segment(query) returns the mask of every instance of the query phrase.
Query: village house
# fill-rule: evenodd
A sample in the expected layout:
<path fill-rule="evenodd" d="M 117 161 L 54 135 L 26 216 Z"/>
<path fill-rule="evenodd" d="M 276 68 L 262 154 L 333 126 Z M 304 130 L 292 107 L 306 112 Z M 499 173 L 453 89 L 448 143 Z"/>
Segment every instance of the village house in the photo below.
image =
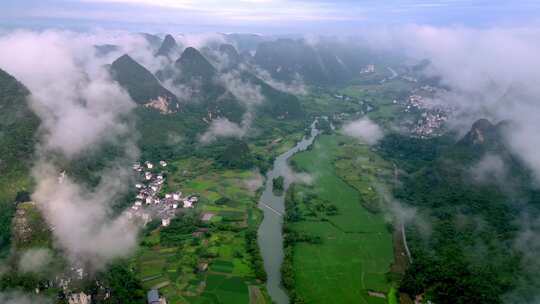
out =
<path fill-rule="evenodd" d="M 163 167 L 166 167 L 168 164 L 164 161 L 163 160 L 158 163 Z"/>
<path fill-rule="evenodd" d="M 171 221 L 171 219 L 169 218 L 163 218 L 162 221 L 162 226 L 165 227 L 169 226 Z"/>
<path fill-rule="evenodd" d="M 159 304 L 159 294 L 157 290 L 155 289 L 151 289 L 153 290 L 148 291 L 147 296 L 147 303 L 150 304 Z"/>
<path fill-rule="evenodd" d="M 373 73 L 375 70 L 375 65 L 373 64 L 368 64 L 367 66 L 362 69 L 360 73 L 364 74 L 369 73 Z"/>
<path fill-rule="evenodd" d="M 193 203 L 189 200 L 184 200 L 183 203 L 183 207 L 186 208 L 193 208 Z"/>
<path fill-rule="evenodd" d="M 91 304 L 91 295 L 87 295 L 83 292 L 79 292 L 81 293 L 74 293 L 69 295 L 68 298 L 68 303 L 71 304 Z"/>
<path fill-rule="evenodd" d="M 205 222 L 209 222 L 214 216 L 214 214 L 212 213 L 204 213 L 201 218 L 202 221 Z"/>
<path fill-rule="evenodd" d="M 153 169 L 154 167 L 154 166 L 151 162 L 147 161 L 146 163 L 145 161 L 145 167 L 146 165 L 147 169 Z"/>
<path fill-rule="evenodd" d="M 201 272 L 205 272 L 208 268 L 208 263 L 204 262 L 201 262 L 198 266 L 198 271 Z"/>
<path fill-rule="evenodd" d="M 193 208 L 199 199 L 194 195 L 183 197 L 180 191 L 164 194 L 164 198 L 160 198 L 159 194 L 166 179 L 164 173 L 153 173 L 149 171 L 145 171 L 142 176 L 145 181 L 144 183 L 137 183 L 136 187 L 139 191 L 136 196 L 136 200 L 128 213 L 129 218 L 141 218 L 145 225 L 154 218 L 162 220 L 162 226 L 168 226 L 171 220 L 176 216 L 177 208 Z M 147 161 L 143 163 L 147 169 L 149 164 L 153 167 L 151 163 Z M 165 162 L 160 160 L 160 166 L 164 167 Z M 133 168 L 139 168 L 135 166 Z"/>

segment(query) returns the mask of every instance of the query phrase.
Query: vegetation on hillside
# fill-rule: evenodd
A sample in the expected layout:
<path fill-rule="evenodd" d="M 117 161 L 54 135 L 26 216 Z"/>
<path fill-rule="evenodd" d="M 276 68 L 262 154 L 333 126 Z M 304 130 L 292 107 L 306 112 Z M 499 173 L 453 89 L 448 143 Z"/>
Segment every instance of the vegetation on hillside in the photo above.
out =
<path fill-rule="evenodd" d="M 381 143 L 384 155 L 392 158 L 411 173 L 402 177 L 403 185 L 395 191 L 396 198 L 419 209 L 421 217 L 428 221 L 432 228 L 428 232 L 413 224 L 408 226 L 407 233 L 413 257 L 413 261 L 401 283 L 401 290 L 413 295 L 423 295 L 437 303 L 502 303 L 504 295 L 516 287 L 519 278 L 525 278 L 521 262 L 521 257 L 512 244 L 520 228 L 515 224 L 522 210 L 519 201 L 532 199 L 531 190 L 526 187 L 531 184 L 530 173 L 505 148 L 501 132 L 502 125 L 495 126 L 480 120 L 473 127 L 470 133 L 457 143 L 449 145 L 445 139 L 426 141 L 405 139 L 395 134 Z M 509 172 L 503 180 L 493 174 L 487 181 L 478 182 L 472 175 L 471 170 L 485 155 L 496 155 L 502 159 Z"/>
<path fill-rule="evenodd" d="M 0 185 L 0 253 L 6 252 L 9 247 L 11 219 L 15 209 L 15 197 L 22 198 L 21 194 L 30 189 L 29 167 L 37 140 L 36 133 L 40 122 L 38 117 L 31 111 L 27 102 L 29 91 L 12 76 L 0 70 Z"/>
<path fill-rule="evenodd" d="M 152 73 L 127 55 L 123 55 L 112 63 L 110 70 L 114 78 L 122 87 L 126 89 L 133 100 L 139 104 L 145 104 L 157 99 L 160 97 L 167 101 L 171 109 L 175 109 L 178 102 L 176 96 L 168 90 L 163 87 Z"/>

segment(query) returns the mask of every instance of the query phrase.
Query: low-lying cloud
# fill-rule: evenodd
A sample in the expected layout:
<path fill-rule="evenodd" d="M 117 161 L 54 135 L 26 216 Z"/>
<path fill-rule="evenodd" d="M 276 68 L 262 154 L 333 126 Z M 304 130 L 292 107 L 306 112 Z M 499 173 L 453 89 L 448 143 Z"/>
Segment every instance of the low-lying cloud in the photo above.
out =
<path fill-rule="evenodd" d="M 242 78 L 241 72 L 237 71 L 231 71 L 231 72 L 220 74 L 216 80 L 219 84 L 226 88 L 243 106 L 245 110 L 245 112 L 239 125 L 223 117 L 212 120 L 210 126 L 200 138 L 200 143 L 207 144 L 219 138 L 231 137 L 240 138 L 244 137 L 250 129 L 255 115 L 256 107 L 265 101 L 265 97 L 262 95 L 260 86 L 244 80 Z"/>
<path fill-rule="evenodd" d="M 12 292 L 0 293 L 0 303 L 7 304 L 50 304 L 53 302 L 49 300 L 42 297 L 25 294 L 19 293 L 21 292 L 14 292 L 16 291 Z"/>
<path fill-rule="evenodd" d="M 475 120 L 482 118 L 487 118 L 494 122 L 510 121 L 505 130 L 505 139 L 508 146 L 536 176 L 536 185 L 522 185 L 526 186 L 538 186 L 540 179 L 540 154 L 536 151 L 540 145 L 540 77 L 540 29 L 535 27 L 474 29 L 459 27 L 440 28 L 427 26 L 413 26 L 402 29 L 367 34 L 366 37 L 375 49 L 400 50 L 408 57 L 417 61 L 427 59 L 431 63 L 424 71 L 424 76 L 434 76 L 440 78 L 440 84 L 446 88 L 434 96 L 433 101 L 453 108 L 454 112 L 446 124 L 461 134 L 468 131 Z M 522 218 L 517 221 L 521 229 L 514 241 L 516 250 L 523 254 L 523 268 L 527 273 L 527 280 L 515 281 L 519 289 L 505 296 L 504 303 L 538 303 L 538 270 L 540 266 L 536 261 L 540 250 L 538 232 L 540 227 L 529 210 L 524 210 Z M 472 177 L 478 182 L 503 182 L 508 173 L 507 165 L 496 155 L 487 155 L 471 169 Z"/>
<path fill-rule="evenodd" d="M 282 82 L 275 79 L 271 76 L 269 72 L 261 68 L 257 67 L 253 67 L 241 66 L 241 68 L 246 69 L 250 71 L 259 78 L 267 83 L 267 84 L 280 91 L 288 93 L 295 95 L 306 95 L 308 91 L 306 86 L 303 80 L 300 75 L 296 74 L 293 80 L 288 83 Z"/>
<path fill-rule="evenodd" d="M 280 175 L 284 177 L 285 183 L 287 187 L 291 184 L 295 183 L 299 183 L 307 185 L 309 185 L 313 184 L 314 180 L 315 179 L 313 175 L 306 172 L 297 172 L 287 164 L 280 172 Z"/>
<path fill-rule="evenodd" d="M 227 89 L 230 92 L 241 102 L 249 109 L 264 102 L 265 99 L 261 92 L 260 86 L 251 83 L 243 80 L 239 71 L 233 71 L 219 75 L 218 82 L 224 85 Z"/>
<path fill-rule="evenodd" d="M 96 42 L 96 36 L 54 31 L 36 32 L 12 32 L 0 38 L 0 67 L 13 75 L 31 91 L 30 106 L 42 121 L 40 132 L 41 136 L 32 173 L 36 184 L 32 197 L 51 227 L 57 245 L 65 251 L 72 262 L 85 264 L 97 268 L 104 266 L 110 260 L 127 254 L 136 244 L 137 228 L 122 215 L 111 217 L 110 207 L 115 200 L 126 192 L 130 177 L 126 170 L 131 162 L 138 158 L 138 150 L 134 144 L 136 138 L 132 122 L 129 118 L 130 112 L 136 106 L 127 93 L 109 75 L 103 58 L 96 56 L 93 46 Z M 89 188 L 72 180 L 67 171 L 67 177 L 59 179 L 60 172 L 64 170 L 60 164 L 71 161 L 78 161 L 90 152 L 98 151 L 105 143 L 124 149 L 118 159 L 113 159 L 101 173 L 101 180 L 97 188 Z M 58 159 L 65 160 L 59 163 Z"/>
<path fill-rule="evenodd" d="M 245 187 L 253 194 L 264 185 L 264 177 L 260 172 L 259 170 L 256 170 L 252 171 L 249 177 L 244 182 Z"/>
<path fill-rule="evenodd" d="M 48 267 L 51 262 L 53 257 L 52 253 L 49 249 L 43 248 L 35 248 L 24 251 L 19 261 L 19 269 L 23 272 L 31 272 L 38 273 L 44 270 Z"/>
<path fill-rule="evenodd" d="M 137 226 L 124 215 L 113 218 L 109 217 L 111 204 L 123 194 L 127 192 L 129 177 L 129 170 L 121 167 L 112 168 L 104 172 L 100 183 L 95 189 L 89 190 L 77 184 L 67 177 L 60 181 L 55 174 L 59 170 L 51 165 L 38 165 L 34 170 L 33 175 L 39 182 L 31 198 L 40 204 L 39 205 L 46 219 L 51 225 L 59 245 L 67 251 L 72 261 L 90 263 L 95 267 L 100 267 L 112 259 L 126 255 L 136 246 Z"/>
<path fill-rule="evenodd" d="M 228 120 L 227 118 L 219 118 L 212 121 L 209 127 L 205 133 L 200 137 L 200 143 L 207 144 L 212 142 L 219 138 L 224 138 L 228 137 L 241 138 L 245 135 L 247 130 L 246 128 Z"/>
<path fill-rule="evenodd" d="M 472 176 L 475 181 L 480 183 L 499 182 L 502 184 L 506 178 L 507 170 L 506 166 L 504 162 L 500 156 L 493 154 L 487 154 L 476 164 L 471 168 L 471 172 Z"/>
<path fill-rule="evenodd" d="M 358 139 L 370 145 L 375 145 L 378 141 L 384 137 L 384 134 L 381 128 L 375 123 L 368 118 L 365 117 L 358 120 L 354 121 L 348 123 L 343 126 L 343 133 L 347 135 Z"/>
<path fill-rule="evenodd" d="M 503 28 L 475 29 L 459 27 L 440 28 L 428 26 L 411 26 L 403 29 L 369 33 L 365 35 L 366 40 L 376 49 L 391 49 L 400 50 L 410 58 L 417 60 L 429 59 L 430 65 L 424 72 L 426 76 L 435 76 L 440 77 L 442 85 L 450 89 L 435 95 L 436 102 L 451 106 L 457 110 L 447 124 L 462 133 L 467 131 L 476 119 L 487 118 L 493 121 L 511 120 L 512 124 L 506 137 L 511 149 L 540 177 L 540 157 L 535 148 L 540 145 L 540 137 L 536 135 L 540 127 L 540 56 L 540 28 Z"/>

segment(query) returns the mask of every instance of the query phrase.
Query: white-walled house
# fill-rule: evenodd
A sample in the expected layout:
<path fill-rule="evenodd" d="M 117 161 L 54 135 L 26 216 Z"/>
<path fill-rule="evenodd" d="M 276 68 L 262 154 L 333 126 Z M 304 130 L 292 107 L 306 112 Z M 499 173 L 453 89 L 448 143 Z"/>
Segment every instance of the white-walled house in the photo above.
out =
<path fill-rule="evenodd" d="M 88 295 L 83 292 L 79 293 L 74 293 L 69 295 L 68 298 L 68 303 L 71 304 L 91 304 L 91 295 Z"/>
<path fill-rule="evenodd" d="M 163 218 L 162 221 L 162 226 L 165 227 L 169 226 L 171 221 L 171 219 L 169 218 Z"/>

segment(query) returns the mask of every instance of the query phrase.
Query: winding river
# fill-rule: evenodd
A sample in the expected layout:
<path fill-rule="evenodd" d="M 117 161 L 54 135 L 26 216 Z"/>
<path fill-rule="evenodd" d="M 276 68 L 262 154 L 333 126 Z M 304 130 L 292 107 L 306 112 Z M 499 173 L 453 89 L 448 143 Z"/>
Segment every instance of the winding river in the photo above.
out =
<path fill-rule="evenodd" d="M 283 237 L 282 233 L 283 215 L 285 212 L 285 194 L 291 182 L 289 174 L 290 170 L 287 165 L 288 159 L 296 153 L 307 149 L 313 142 L 319 132 L 316 128 L 316 120 L 311 126 L 311 133 L 309 137 L 305 137 L 293 148 L 276 158 L 273 165 L 273 169 L 268 172 L 264 191 L 259 202 L 259 208 L 264 212 L 264 218 L 258 230 L 258 242 L 264 262 L 265 270 L 267 274 L 267 290 L 273 301 L 278 304 L 285 304 L 289 303 L 289 298 L 281 284 L 281 275 L 280 271 L 284 256 L 283 247 Z M 283 194 L 279 196 L 274 195 L 273 190 L 273 179 L 282 175 L 285 178 Z"/>

